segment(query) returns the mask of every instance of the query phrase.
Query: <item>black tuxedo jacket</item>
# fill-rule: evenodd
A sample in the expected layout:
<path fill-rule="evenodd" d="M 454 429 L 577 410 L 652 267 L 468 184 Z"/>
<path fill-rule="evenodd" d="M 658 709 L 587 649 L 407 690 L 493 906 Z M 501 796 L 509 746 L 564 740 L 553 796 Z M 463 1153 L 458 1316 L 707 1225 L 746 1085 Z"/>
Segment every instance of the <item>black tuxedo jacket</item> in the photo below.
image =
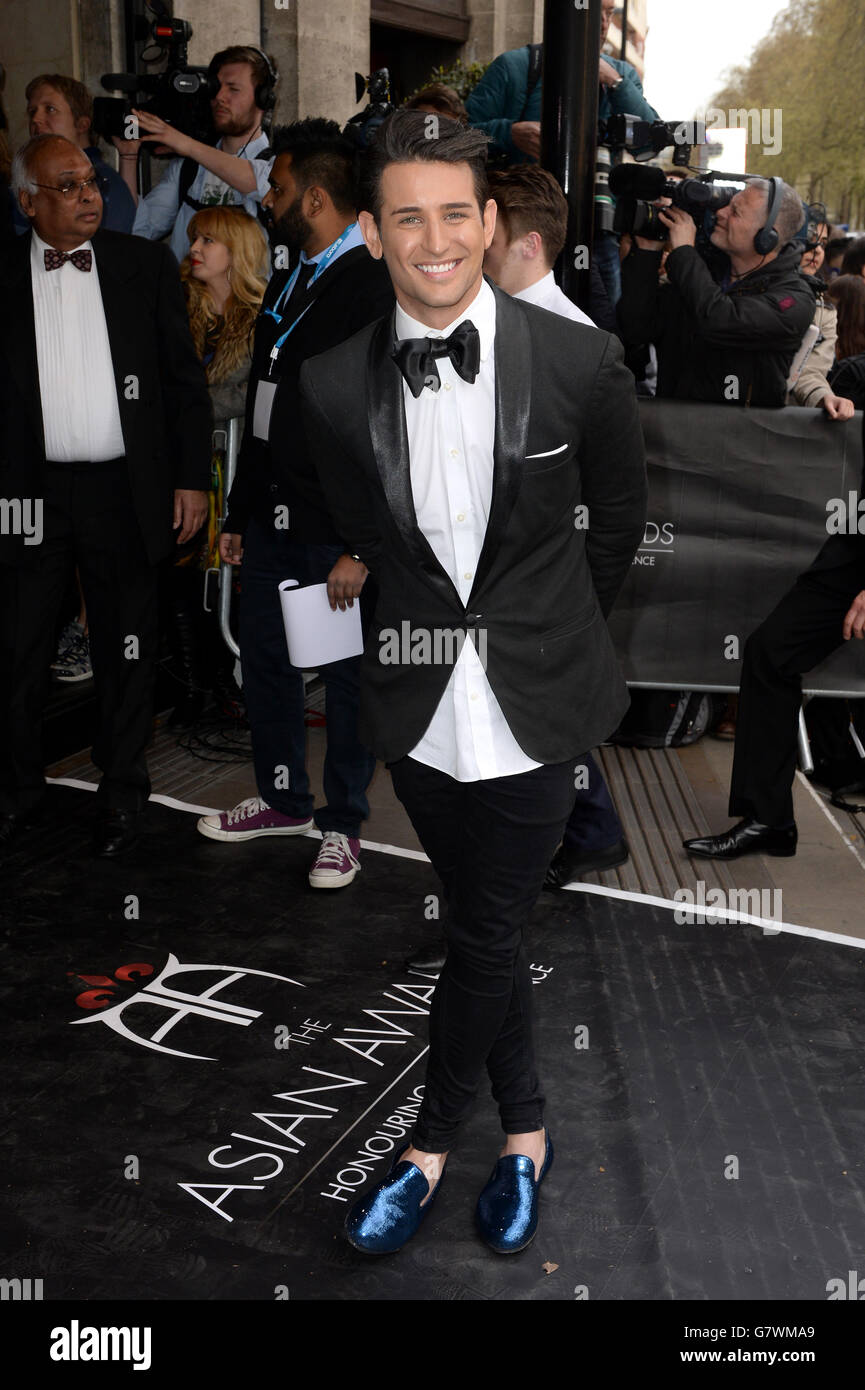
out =
<path fill-rule="evenodd" d="M 280 528 L 293 539 L 305 543 L 339 543 L 340 538 L 322 492 L 315 466 L 308 454 L 300 419 L 299 376 L 303 361 L 337 345 L 392 309 L 395 297 L 386 267 L 370 255 L 365 246 L 358 246 L 336 259 L 301 299 L 284 310 L 281 326 L 265 311 L 275 305 L 291 275 L 289 271 L 276 272 L 269 283 L 256 325 L 246 405 L 246 419 L 236 476 L 230 492 L 224 531 L 244 533 L 251 516 L 272 527 L 276 506 L 287 506 L 289 526 Z M 277 383 L 270 420 L 269 442 L 253 437 L 253 420 L 257 385 L 261 378 Z M 284 343 L 272 376 L 268 376 L 271 348 L 294 318 L 306 305 L 310 306 Z"/>
<path fill-rule="evenodd" d="M 175 488 L 210 490 L 212 411 L 205 375 L 193 346 L 177 264 L 167 246 L 131 235 L 99 230 L 91 238 L 99 282 L 109 338 L 128 471 L 136 513 L 151 564 L 174 552 L 173 495 Z M 45 453 L 30 266 L 31 233 L 16 238 L 0 266 L 0 445 L 0 497 L 41 498 Z M 22 537 L 0 535 L 0 563 L 34 563 L 39 546 L 24 546 Z"/>
<path fill-rule="evenodd" d="M 394 335 L 392 314 L 305 366 L 300 376 L 308 437 L 330 505 L 350 548 L 366 562 L 379 584 L 379 598 L 364 657 L 359 736 L 380 758 L 392 762 L 408 753 L 424 734 L 450 676 L 454 661 L 423 665 L 390 663 L 394 648 L 383 646 L 382 629 L 411 630 L 485 632 L 487 676 L 511 730 L 526 754 L 543 763 L 563 761 L 594 746 L 616 727 L 629 702 L 605 620 L 643 536 L 647 495 L 644 449 L 633 383 L 616 338 L 513 299 L 496 288 L 494 484 L 486 535 L 468 605 L 464 605 L 418 526 L 412 500 L 402 376 L 390 356 Z"/>

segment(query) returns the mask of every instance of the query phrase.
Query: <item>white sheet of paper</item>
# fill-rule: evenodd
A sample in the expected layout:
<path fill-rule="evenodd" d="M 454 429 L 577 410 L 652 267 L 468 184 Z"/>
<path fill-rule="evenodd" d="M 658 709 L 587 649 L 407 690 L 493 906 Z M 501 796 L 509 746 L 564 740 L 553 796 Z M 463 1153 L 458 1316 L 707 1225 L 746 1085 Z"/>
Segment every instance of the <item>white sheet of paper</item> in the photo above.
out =
<path fill-rule="evenodd" d="M 269 433 L 270 419 L 277 383 L 261 379 L 257 382 L 253 416 L 253 437 L 266 441 L 269 439 Z"/>
<path fill-rule="evenodd" d="M 331 610 L 328 599 L 326 582 L 301 588 L 296 580 L 288 579 L 279 584 L 280 597 L 290 661 L 298 669 L 313 670 L 334 661 L 360 655 L 364 651 L 359 599 L 351 608 Z"/>

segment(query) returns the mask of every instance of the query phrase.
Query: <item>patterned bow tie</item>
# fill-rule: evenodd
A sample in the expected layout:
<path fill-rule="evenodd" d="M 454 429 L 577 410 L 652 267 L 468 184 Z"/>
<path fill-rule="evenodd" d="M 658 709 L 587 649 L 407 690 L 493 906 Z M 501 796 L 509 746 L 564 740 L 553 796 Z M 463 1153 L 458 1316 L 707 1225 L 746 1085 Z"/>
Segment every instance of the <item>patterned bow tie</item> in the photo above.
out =
<path fill-rule="evenodd" d="M 70 261 L 78 270 L 88 272 L 92 269 L 92 254 L 90 250 L 81 249 L 68 253 L 47 247 L 44 252 L 45 271 L 52 271 L 61 267 L 66 261 Z"/>
<path fill-rule="evenodd" d="M 403 339 L 390 354 L 399 367 L 414 397 L 419 397 L 425 385 L 438 392 L 441 383 L 435 359 L 449 355 L 459 376 L 468 383 L 474 383 L 480 367 L 480 339 L 478 331 L 470 320 L 463 320 L 446 339 L 425 337 L 416 339 Z"/>

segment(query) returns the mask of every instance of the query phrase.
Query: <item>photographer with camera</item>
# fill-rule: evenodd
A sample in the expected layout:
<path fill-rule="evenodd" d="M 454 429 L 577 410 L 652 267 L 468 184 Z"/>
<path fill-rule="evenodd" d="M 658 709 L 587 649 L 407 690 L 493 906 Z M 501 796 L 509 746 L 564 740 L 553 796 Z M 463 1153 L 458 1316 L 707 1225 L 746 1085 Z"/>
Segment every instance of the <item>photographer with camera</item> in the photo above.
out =
<path fill-rule="evenodd" d="M 270 142 L 266 127 L 275 104 L 276 72 L 268 57 L 254 46 L 232 46 L 215 54 L 209 66 L 210 104 L 213 126 L 220 137 L 214 147 L 194 138 L 152 113 L 134 108 L 132 113 L 146 134 L 136 141 L 114 137 L 125 181 L 138 202 L 133 232 L 149 239 L 160 239 L 170 233 L 169 244 L 179 263 L 188 252 L 187 226 L 195 212 L 206 206 L 238 205 L 255 217 L 267 192 L 271 160 L 260 157 Z M 168 148 L 176 154 L 156 188 L 138 201 L 136 171 L 139 148 L 145 142 Z"/>
<path fill-rule="evenodd" d="M 703 223 L 709 196 L 691 202 L 694 179 L 680 185 L 676 205 L 657 207 L 656 222 L 667 234 L 650 238 L 635 232 L 634 245 L 622 265 L 622 295 L 617 311 L 623 340 L 629 346 L 655 344 L 658 358 L 658 397 L 778 407 L 785 405 L 788 377 L 795 354 L 814 315 L 815 295 L 812 285 L 799 272 L 802 244 L 793 240 L 805 221 L 804 207 L 797 193 L 781 180 L 748 180 L 746 187 L 716 209 L 710 243 L 723 256 L 709 265 L 710 248 L 697 249 L 697 218 Z M 659 284 L 658 270 L 663 251 L 669 247 L 665 284 Z"/>

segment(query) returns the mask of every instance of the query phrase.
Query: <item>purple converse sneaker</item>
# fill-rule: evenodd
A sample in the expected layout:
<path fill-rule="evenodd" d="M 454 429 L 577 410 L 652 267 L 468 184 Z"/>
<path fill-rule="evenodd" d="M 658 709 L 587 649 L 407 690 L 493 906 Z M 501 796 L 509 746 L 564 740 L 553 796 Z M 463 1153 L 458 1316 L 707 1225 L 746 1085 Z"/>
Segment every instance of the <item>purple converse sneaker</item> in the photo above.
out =
<path fill-rule="evenodd" d="M 322 843 L 314 863 L 309 873 L 309 884 L 315 888 L 338 888 L 351 883 L 361 868 L 359 861 L 360 841 L 356 838 L 350 837 L 338 832 L 328 832 L 323 835 Z"/>
<path fill-rule="evenodd" d="M 262 798 L 256 796 L 244 800 L 232 809 L 221 813 L 201 817 L 197 823 L 197 828 L 202 835 L 215 840 L 238 842 L 262 836 L 303 834 L 313 828 L 313 818 L 297 818 L 286 815 L 270 807 Z"/>

